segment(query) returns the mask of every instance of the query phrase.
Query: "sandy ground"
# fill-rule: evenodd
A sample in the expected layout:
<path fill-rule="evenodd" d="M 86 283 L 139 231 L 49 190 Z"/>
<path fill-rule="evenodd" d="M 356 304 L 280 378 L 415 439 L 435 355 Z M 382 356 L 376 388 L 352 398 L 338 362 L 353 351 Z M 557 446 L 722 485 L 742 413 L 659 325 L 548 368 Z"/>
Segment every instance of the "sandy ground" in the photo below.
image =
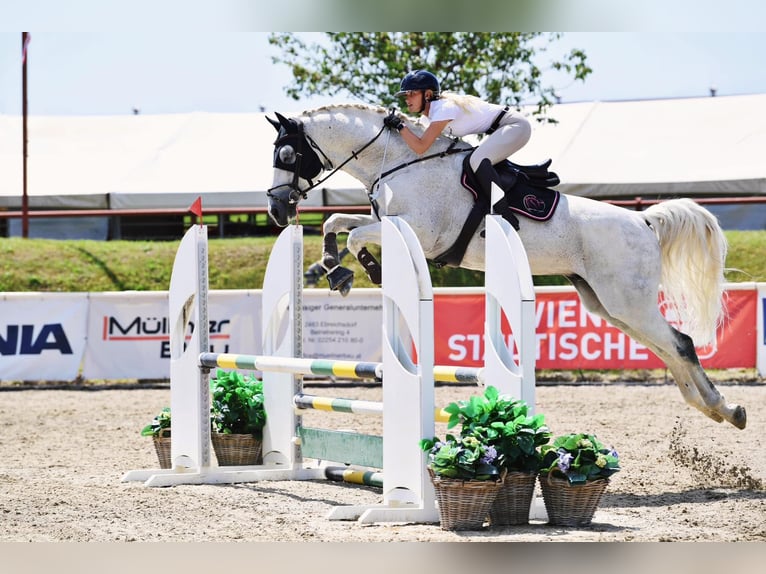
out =
<path fill-rule="evenodd" d="M 675 385 L 658 383 L 610 383 L 606 384 L 537 386 L 537 406 L 554 433 L 593 432 L 620 452 L 623 470 L 615 475 L 589 528 L 552 527 L 539 520 L 522 527 L 489 528 L 470 532 L 446 532 L 436 524 L 391 524 L 361 525 L 353 521 L 328 521 L 325 515 L 336 505 L 372 505 L 381 501 L 380 489 L 321 481 L 299 482 L 267 482 L 231 485 L 189 485 L 152 489 L 139 482 L 121 482 L 123 474 L 132 469 L 159 468 L 151 440 L 138 432 L 170 399 L 170 388 L 94 388 L 90 390 L 0 390 L 0 541 L 146 542 L 257 541 L 389 542 L 401 541 L 766 541 L 766 461 L 761 440 L 766 434 L 766 384 L 718 384 L 728 400 L 746 406 L 749 417 L 747 430 L 713 422 L 685 404 Z M 379 432 L 380 419 L 335 413 L 312 412 L 304 418 L 307 426 L 355 428 L 361 432 Z M 333 387 L 328 384 L 306 390 L 312 394 L 380 400 L 381 387 Z M 439 386 L 436 401 L 442 404 L 479 392 L 475 386 Z"/>

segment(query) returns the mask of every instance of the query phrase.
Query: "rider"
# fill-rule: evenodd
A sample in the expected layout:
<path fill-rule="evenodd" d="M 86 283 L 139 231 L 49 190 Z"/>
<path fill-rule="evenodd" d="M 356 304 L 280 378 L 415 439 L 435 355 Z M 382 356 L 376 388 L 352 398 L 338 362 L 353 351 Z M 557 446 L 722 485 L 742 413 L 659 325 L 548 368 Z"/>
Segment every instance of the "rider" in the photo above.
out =
<path fill-rule="evenodd" d="M 472 134 L 488 134 L 472 153 L 469 160 L 470 166 L 477 178 L 482 193 L 490 200 L 492 181 L 499 183 L 499 176 L 493 166 L 506 159 L 525 145 L 531 136 L 531 124 L 520 114 L 509 107 L 486 102 L 474 96 L 441 91 L 439 81 L 433 73 L 425 70 L 415 70 L 406 74 L 401 83 L 400 91 L 394 96 L 404 96 L 409 113 L 424 114 L 430 122 L 421 137 L 407 128 L 400 118 L 393 113 L 384 119 L 384 125 L 399 132 L 402 138 L 414 152 L 420 155 L 426 152 L 441 133 L 451 136 L 460 137 Z"/>

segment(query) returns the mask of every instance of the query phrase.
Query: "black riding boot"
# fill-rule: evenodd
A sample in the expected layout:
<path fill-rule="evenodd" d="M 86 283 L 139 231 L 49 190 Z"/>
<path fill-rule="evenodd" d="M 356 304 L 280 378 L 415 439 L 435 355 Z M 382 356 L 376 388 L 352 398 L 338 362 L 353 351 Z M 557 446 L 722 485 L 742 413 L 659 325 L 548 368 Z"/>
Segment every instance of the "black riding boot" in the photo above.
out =
<path fill-rule="evenodd" d="M 480 163 L 479 167 L 474 172 L 482 194 L 486 197 L 489 205 L 492 205 L 491 191 L 493 182 L 502 189 L 499 175 L 491 163 L 489 159 L 485 158 Z M 504 196 L 492 206 L 494 212 L 500 215 L 505 219 L 517 230 L 519 230 L 519 221 L 508 205 L 507 201 Z"/>

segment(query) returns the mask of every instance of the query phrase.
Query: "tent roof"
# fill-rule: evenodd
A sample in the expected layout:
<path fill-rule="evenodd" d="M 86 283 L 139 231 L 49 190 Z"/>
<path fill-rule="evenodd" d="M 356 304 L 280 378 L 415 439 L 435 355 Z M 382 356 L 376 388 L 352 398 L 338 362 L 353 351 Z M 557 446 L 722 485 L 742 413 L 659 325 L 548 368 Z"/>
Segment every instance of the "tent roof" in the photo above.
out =
<path fill-rule="evenodd" d="M 206 208 L 266 205 L 265 190 L 271 185 L 274 130 L 261 113 L 225 114 L 197 112 L 186 114 L 119 116 L 32 116 L 28 118 L 28 192 L 32 208 L 184 208 L 201 194 Z M 517 163 L 536 163 L 550 157 L 562 182 L 561 191 L 595 197 L 617 197 L 685 195 L 766 195 L 766 163 L 762 158 L 766 145 L 766 94 L 755 95 L 623 102 L 593 102 L 555 105 L 549 114 L 560 123 L 537 125 L 527 146 L 512 157 Z M 21 117 L 0 115 L 0 208 L 20 209 L 22 192 Z M 367 195 L 359 182 L 340 172 L 325 183 L 327 194 L 310 194 L 308 204 L 365 204 Z"/>
<path fill-rule="evenodd" d="M 762 112 L 766 103 L 766 94 L 759 95 L 620 102 L 594 102 L 554 106 L 551 115 L 560 123 L 537 126 L 528 145 L 512 157 L 517 162 L 535 162 L 548 157 L 553 158 L 553 168 L 562 180 L 561 191 L 593 197 L 624 197 L 664 195 L 766 195 L 766 164 L 762 159 L 766 144 L 766 117 Z"/>

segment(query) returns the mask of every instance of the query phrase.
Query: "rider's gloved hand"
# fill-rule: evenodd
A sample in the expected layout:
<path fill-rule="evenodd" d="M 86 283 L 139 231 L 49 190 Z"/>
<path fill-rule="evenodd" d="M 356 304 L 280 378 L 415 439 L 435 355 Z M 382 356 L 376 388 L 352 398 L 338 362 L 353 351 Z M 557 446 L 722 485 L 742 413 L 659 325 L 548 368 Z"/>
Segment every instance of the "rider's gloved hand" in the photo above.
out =
<path fill-rule="evenodd" d="M 390 111 L 392 112 L 384 118 L 383 122 L 385 127 L 393 130 L 400 131 L 404 126 L 403 121 L 398 117 L 394 111 Z"/>

